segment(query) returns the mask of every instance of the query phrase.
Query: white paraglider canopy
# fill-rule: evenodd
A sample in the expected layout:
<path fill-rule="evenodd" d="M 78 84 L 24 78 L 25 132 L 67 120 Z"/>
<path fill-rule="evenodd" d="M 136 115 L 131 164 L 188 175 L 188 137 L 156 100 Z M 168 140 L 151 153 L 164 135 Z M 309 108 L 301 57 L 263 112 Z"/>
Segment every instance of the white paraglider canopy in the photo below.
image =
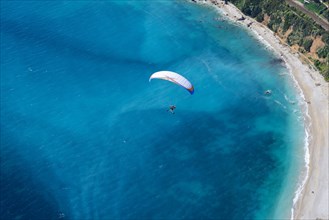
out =
<path fill-rule="evenodd" d="M 174 83 L 183 87 L 191 93 L 189 94 L 193 94 L 194 92 L 194 88 L 190 81 L 188 80 L 184 77 L 177 73 L 170 71 L 160 71 L 154 73 L 150 76 L 149 81 L 150 81 L 153 79 L 161 79 L 169 81 Z"/>

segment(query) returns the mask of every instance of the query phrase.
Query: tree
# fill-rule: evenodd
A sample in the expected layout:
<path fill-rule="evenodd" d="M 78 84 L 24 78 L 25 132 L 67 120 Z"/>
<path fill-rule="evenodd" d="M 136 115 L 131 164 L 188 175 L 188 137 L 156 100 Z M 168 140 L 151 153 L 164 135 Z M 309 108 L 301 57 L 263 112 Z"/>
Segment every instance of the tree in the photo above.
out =
<path fill-rule="evenodd" d="M 326 45 L 326 46 L 319 48 L 317 51 L 318 56 L 321 58 L 329 57 L 329 46 Z"/>
<path fill-rule="evenodd" d="M 310 52 L 310 49 L 313 43 L 313 40 L 311 39 L 307 39 L 303 41 L 303 46 L 306 51 Z"/>

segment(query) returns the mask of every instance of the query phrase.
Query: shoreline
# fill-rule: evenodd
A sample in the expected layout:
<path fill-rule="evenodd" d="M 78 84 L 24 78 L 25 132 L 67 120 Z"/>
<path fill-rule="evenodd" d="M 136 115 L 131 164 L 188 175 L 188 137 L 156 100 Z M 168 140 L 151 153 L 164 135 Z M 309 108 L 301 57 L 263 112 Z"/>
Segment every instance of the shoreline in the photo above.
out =
<path fill-rule="evenodd" d="M 300 53 L 293 53 L 288 45 L 284 44 L 268 27 L 245 15 L 231 3 L 224 4 L 224 1 L 216 0 L 208 1 L 198 0 L 194 0 L 195 3 L 208 5 L 214 7 L 230 21 L 248 29 L 267 47 L 279 57 L 283 59 L 289 71 L 296 88 L 305 102 L 304 116 L 305 132 L 305 153 L 303 174 L 299 174 L 298 186 L 293 197 L 290 219 L 329 219 L 328 191 L 329 173 L 328 164 L 329 140 L 328 142 L 329 123 L 328 119 L 329 97 L 328 90 L 329 84 L 315 68 L 303 63 L 299 58 Z M 244 20 L 237 21 L 243 16 Z"/>

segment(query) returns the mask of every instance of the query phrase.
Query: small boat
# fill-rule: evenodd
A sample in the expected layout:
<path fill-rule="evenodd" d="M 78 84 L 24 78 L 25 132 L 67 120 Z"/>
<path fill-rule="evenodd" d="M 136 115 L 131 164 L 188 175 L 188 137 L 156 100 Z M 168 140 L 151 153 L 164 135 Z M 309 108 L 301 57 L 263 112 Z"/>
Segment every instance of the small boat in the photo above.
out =
<path fill-rule="evenodd" d="M 267 90 L 263 93 L 266 95 L 271 95 L 272 93 L 272 91 L 271 90 Z"/>

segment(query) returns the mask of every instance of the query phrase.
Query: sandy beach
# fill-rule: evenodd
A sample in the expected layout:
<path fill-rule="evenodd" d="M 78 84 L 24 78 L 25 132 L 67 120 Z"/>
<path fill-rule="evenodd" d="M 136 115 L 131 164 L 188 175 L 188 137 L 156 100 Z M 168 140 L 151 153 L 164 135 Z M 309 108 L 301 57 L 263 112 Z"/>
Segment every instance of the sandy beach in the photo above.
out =
<path fill-rule="evenodd" d="M 296 191 L 294 201 L 290 201 L 293 205 L 291 213 L 291 219 L 329 219 L 329 207 L 328 200 L 329 194 L 328 190 L 329 176 L 328 164 L 329 152 L 329 144 L 328 137 L 329 131 L 328 127 L 329 103 L 328 89 L 329 85 L 315 68 L 303 63 L 299 58 L 300 54 L 292 52 L 288 45 L 283 44 L 277 36 L 269 29 L 265 25 L 261 24 L 249 17 L 242 14 L 235 6 L 230 3 L 226 5 L 224 1 L 214 0 L 212 1 L 196 1 L 199 3 L 210 5 L 215 7 L 231 21 L 244 27 L 254 33 L 257 38 L 266 46 L 273 51 L 276 55 L 284 60 L 296 83 L 296 89 L 300 90 L 304 99 L 307 104 L 305 111 L 305 126 L 309 135 L 308 140 L 308 149 L 306 149 L 304 177 L 301 179 L 299 188 Z M 244 15 L 245 19 L 238 21 Z"/>

